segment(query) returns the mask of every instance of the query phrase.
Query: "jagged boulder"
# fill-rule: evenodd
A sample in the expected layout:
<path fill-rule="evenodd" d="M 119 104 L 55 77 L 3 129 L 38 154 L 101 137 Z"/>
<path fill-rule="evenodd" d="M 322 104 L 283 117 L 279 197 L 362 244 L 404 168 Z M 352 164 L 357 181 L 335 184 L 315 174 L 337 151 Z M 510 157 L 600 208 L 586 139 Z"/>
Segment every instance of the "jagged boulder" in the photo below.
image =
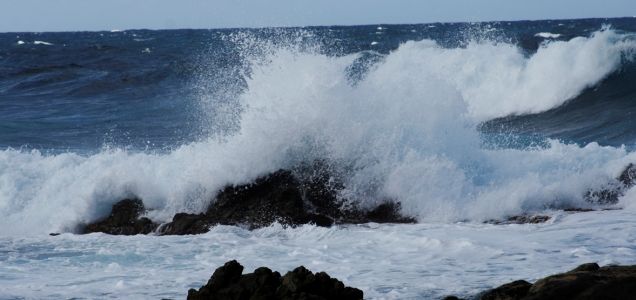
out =
<path fill-rule="evenodd" d="M 218 300 L 267 299 L 295 300 L 304 299 L 313 299 L 317 300 L 328 299 L 357 300 L 363 298 L 363 292 L 358 289 L 347 287 L 340 281 L 322 272 L 315 274 L 301 266 L 283 276 L 264 267 L 258 268 L 253 273 L 242 274 L 244 268 L 236 260 L 228 262 L 223 266 L 216 269 L 209 281 L 198 290 L 189 289 L 187 300 L 203 300 L 214 299 Z"/>
<path fill-rule="evenodd" d="M 125 199 L 120 201 L 113 205 L 110 215 L 104 219 L 87 225 L 82 229 L 82 233 L 101 232 L 116 235 L 124 235 L 147 234 L 152 232 L 156 229 L 158 225 L 154 223 L 149 219 L 145 217 L 139 217 L 146 211 L 142 201 L 139 199 L 135 198 L 133 199 Z"/>

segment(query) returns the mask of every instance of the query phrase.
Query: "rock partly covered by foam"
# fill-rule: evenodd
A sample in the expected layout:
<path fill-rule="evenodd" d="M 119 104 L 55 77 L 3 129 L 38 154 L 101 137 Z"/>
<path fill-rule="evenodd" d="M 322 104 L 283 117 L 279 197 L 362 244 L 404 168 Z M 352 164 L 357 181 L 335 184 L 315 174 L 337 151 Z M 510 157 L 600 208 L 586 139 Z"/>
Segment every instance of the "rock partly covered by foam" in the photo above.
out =
<path fill-rule="evenodd" d="M 581 300 L 612 299 L 634 299 L 636 292 L 636 266 L 610 266 L 600 267 L 595 263 L 582 265 L 568 272 L 554 275 L 541 279 L 532 284 L 522 280 L 506 284 L 481 294 L 477 299 L 486 300 L 562 300 L 576 299 Z"/>
<path fill-rule="evenodd" d="M 207 232 L 210 226 L 219 224 L 224 225 L 243 225 L 253 229 L 268 226 L 275 222 L 285 225 L 293 226 L 304 224 L 314 224 L 320 226 L 330 226 L 334 224 L 353 224 L 370 222 L 387 223 L 413 223 L 414 219 L 402 216 L 399 212 L 400 208 L 399 203 L 389 202 L 384 203 L 371 210 L 365 211 L 349 205 L 338 199 L 336 189 L 328 185 L 328 181 L 321 178 L 309 180 L 301 180 L 289 170 L 280 170 L 257 179 L 253 182 L 245 185 L 229 186 L 224 189 L 217 195 L 216 199 L 204 214 L 177 214 L 172 221 L 160 229 L 161 234 L 193 234 Z"/>
<path fill-rule="evenodd" d="M 347 287 L 340 281 L 322 272 L 315 274 L 301 266 L 283 276 L 264 267 L 258 268 L 253 273 L 242 274 L 244 268 L 237 261 L 233 260 L 218 268 L 207 283 L 198 290 L 192 289 L 188 291 L 187 299 L 192 300 L 225 299 L 231 300 L 248 299 L 290 299 L 313 299 L 317 300 L 326 299 L 358 300 L 363 298 L 363 292 L 355 288 Z"/>
<path fill-rule="evenodd" d="M 636 165 L 630 163 L 616 179 L 608 184 L 609 186 L 603 189 L 588 191 L 585 196 L 587 201 L 596 204 L 616 204 L 621 196 L 629 189 L 636 185 Z"/>
<path fill-rule="evenodd" d="M 145 211 L 143 203 L 140 199 L 125 199 L 120 201 L 113 205 L 112 210 L 110 215 L 104 219 L 97 222 L 86 225 L 81 232 L 85 233 L 100 232 L 116 235 L 124 235 L 147 234 L 154 231 L 158 225 L 154 223 L 149 219 L 145 217 L 140 217 Z"/>
<path fill-rule="evenodd" d="M 173 217 L 172 221 L 159 227 L 156 233 L 168 235 L 198 234 L 207 232 L 212 225 L 239 225 L 254 229 L 268 226 L 276 222 L 288 226 L 307 224 L 313 224 L 326 227 L 335 224 L 356 224 L 372 222 L 381 223 L 414 223 L 415 219 L 400 214 L 400 203 L 385 201 L 372 209 L 362 209 L 338 197 L 338 193 L 343 187 L 322 164 L 315 164 L 305 168 L 304 176 L 290 170 L 280 170 L 261 177 L 248 184 L 227 186 L 218 193 L 205 213 L 198 214 L 178 213 Z M 86 226 L 84 232 L 103 232 L 113 234 L 125 234 L 148 233 L 158 227 L 149 220 L 139 217 L 143 210 L 143 204 L 139 199 L 122 201 L 113 206 L 113 213 L 104 220 Z"/>

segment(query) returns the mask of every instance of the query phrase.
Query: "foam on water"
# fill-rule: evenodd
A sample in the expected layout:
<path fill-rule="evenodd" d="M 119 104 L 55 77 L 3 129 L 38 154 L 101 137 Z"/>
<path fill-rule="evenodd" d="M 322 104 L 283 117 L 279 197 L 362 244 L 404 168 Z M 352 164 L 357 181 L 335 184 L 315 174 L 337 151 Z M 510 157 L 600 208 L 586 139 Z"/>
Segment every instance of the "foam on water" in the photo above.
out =
<path fill-rule="evenodd" d="M 327 228 L 308 226 L 284 229 L 279 226 L 250 231 L 234 227 L 216 226 L 210 233 L 194 236 L 110 236 L 102 234 L 12 238 L 0 237 L 0 298 L 66 299 L 80 297 L 94 299 L 182 299 L 190 288 L 198 288 L 206 282 L 214 270 L 228 260 L 236 259 L 245 266 L 245 272 L 251 272 L 257 267 L 266 266 L 283 273 L 302 264 L 314 272 L 325 271 L 349 285 L 362 289 L 366 299 L 438 299 L 450 294 L 466 297 L 489 288 L 520 279 L 532 281 L 545 276 L 566 271 L 588 261 L 603 264 L 636 264 L 635 235 L 628 229 L 636 226 L 634 210 L 558 215 L 549 224 L 525 225 L 446 224 L 370 225 Z"/>
<path fill-rule="evenodd" d="M 130 152 L 118 149 L 108 149 L 91 156 L 69 153 L 50 155 L 39 152 L 8 149 L 0 153 L 0 235 L 33 234 L 71 230 L 77 223 L 92 221 L 107 214 L 112 203 L 126 196 L 139 195 L 151 210 L 149 216 L 158 221 L 168 221 L 176 211 L 196 212 L 203 210 L 214 193 L 225 184 L 247 182 L 262 174 L 314 159 L 327 159 L 346 178 L 343 196 L 364 206 L 373 204 L 386 196 L 402 201 L 404 212 L 427 222 L 476 221 L 563 205 L 586 205 L 581 198 L 588 188 L 598 187 L 616 176 L 630 162 L 636 161 L 636 155 L 621 148 L 602 147 L 594 143 L 583 147 L 550 141 L 547 147 L 524 149 L 484 149 L 475 128 L 478 123 L 493 117 L 541 111 L 560 105 L 619 68 L 623 59 L 631 59 L 636 43 L 610 30 L 602 30 L 589 37 L 545 44 L 529 58 L 513 45 L 487 42 L 471 43 L 466 48 L 446 49 L 429 40 L 406 43 L 370 67 L 360 80 L 352 82 L 349 71 L 363 54 L 334 57 L 288 47 L 274 47 L 256 57 L 248 57 L 249 71 L 245 77 L 246 87 L 229 102 L 213 106 L 218 118 L 212 121 L 233 125 L 219 136 L 183 146 L 167 154 Z"/>
<path fill-rule="evenodd" d="M 548 32 L 541 32 L 534 35 L 538 37 L 553 39 L 556 38 L 558 38 L 562 35 L 561 34 L 557 34 Z"/>

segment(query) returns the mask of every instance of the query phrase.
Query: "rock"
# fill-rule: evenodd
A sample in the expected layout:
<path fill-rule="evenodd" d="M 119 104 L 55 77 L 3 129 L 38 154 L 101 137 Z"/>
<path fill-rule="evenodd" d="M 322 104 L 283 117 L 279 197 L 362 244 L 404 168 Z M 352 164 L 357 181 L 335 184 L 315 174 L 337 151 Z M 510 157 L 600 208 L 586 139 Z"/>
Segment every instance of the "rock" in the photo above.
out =
<path fill-rule="evenodd" d="M 584 197 L 589 203 L 604 205 L 610 205 L 618 203 L 619 197 L 624 196 L 625 191 L 636 185 L 636 167 L 634 164 L 630 163 L 616 179 L 616 181 L 609 183 L 609 187 L 599 190 L 592 190 L 587 192 Z"/>
<path fill-rule="evenodd" d="M 315 274 L 301 266 L 283 276 L 264 267 L 258 268 L 252 273 L 242 275 L 243 267 L 234 260 L 226 263 L 215 271 L 207 284 L 196 290 L 191 288 L 188 292 L 187 300 L 226 299 L 231 300 L 238 299 L 279 299 L 283 300 L 310 299 L 333 299 L 352 300 L 363 299 L 363 292 L 358 289 L 347 287 L 341 282 L 323 272 Z"/>
<path fill-rule="evenodd" d="M 173 218 L 171 222 L 163 225 L 158 228 L 158 233 L 166 235 L 184 235 L 199 234 L 207 232 L 212 225 L 205 214 L 197 214 L 177 213 Z"/>
<path fill-rule="evenodd" d="M 619 182 L 621 182 L 625 187 L 630 188 L 636 185 L 636 167 L 634 164 L 630 163 L 621 174 L 618 178 Z"/>
<path fill-rule="evenodd" d="M 541 215 L 518 215 L 509 217 L 504 220 L 489 220 L 484 222 L 484 223 L 500 225 L 513 224 L 533 224 L 544 223 L 551 219 L 551 216 Z"/>
<path fill-rule="evenodd" d="M 562 300 L 575 299 L 582 300 L 605 299 L 633 299 L 636 294 L 636 266 L 610 266 L 600 267 L 594 263 L 582 265 L 568 272 L 550 276 L 539 280 L 532 285 L 523 281 L 516 281 L 486 292 L 479 296 L 479 299 L 521 300 L 558 299 Z"/>
<path fill-rule="evenodd" d="M 298 179 L 289 170 L 280 170 L 269 175 L 256 179 L 252 184 L 237 186 L 228 186 L 217 195 L 216 200 L 210 207 L 206 214 L 210 219 L 219 224 L 228 225 L 248 224 L 250 228 L 264 227 L 276 222 L 286 225 L 302 224 L 309 223 L 311 218 L 308 214 L 310 212 L 303 199 L 303 192 Z"/>
<path fill-rule="evenodd" d="M 339 192 L 345 187 L 325 162 L 316 161 L 310 164 L 303 164 L 291 170 L 280 170 L 258 178 L 251 183 L 240 185 L 230 185 L 220 190 L 205 212 L 200 214 L 177 213 L 170 222 L 159 226 L 148 219 L 139 217 L 144 211 L 143 202 L 138 199 L 125 199 L 114 205 L 111 215 L 98 222 L 85 226 L 83 233 L 99 232 L 128 235 L 155 231 L 159 234 L 170 235 L 198 234 L 207 232 L 212 225 L 231 225 L 244 226 L 250 229 L 265 227 L 277 222 L 285 226 L 293 226 L 309 224 L 326 227 L 336 224 L 356 224 L 372 222 L 381 223 L 416 223 L 415 219 L 400 214 L 400 203 L 386 199 L 377 206 L 370 209 L 362 209 L 339 197 Z"/>
<path fill-rule="evenodd" d="M 210 226 L 219 225 L 234 225 L 245 226 L 250 229 L 254 229 L 268 226 L 275 222 L 288 226 L 295 226 L 305 224 L 314 224 L 318 226 L 328 227 L 334 224 L 357 224 L 370 222 L 383 223 L 416 223 L 415 219 L 400 215 L 400 203 L 387 201 L 368 211 L 346 204 L 346 201 L 339 199 L 337 194 L 342 185 L 332 178 L 328 178 L 328 172 L 322 168 L 312 165 L 313 171 L 309 175 L 301 176 L 291 170 L 280 170 L 259 178 L 248 184 L 227 186 L 218 193 L 216 198 L 204 214 L 177 214 L 171 222 L 159 228 L 160 234 L 195 234 L 207 232 Z"/>
<path fill-rule="evenodd" d="M 501 286 L 497 288 L 491 290 L 481 295 L 480 300 L 506 300 L 519 299 L 519 297 L 525 296 L 528 292 L 532 285 L 528 282 L 523 280 L 518 280 Z"/>
<path fill-rule="evenodd" d="M 140 218 L 139 217 L 145 210 L 142 200 L 134 198 L 136 199 L 125 199 L 120 201 L 113 205 L 111 213 L 108 217 L 97 222 L 86 225 L 82 230 L 82 233 L 102 232 L 114 235 L 124 235 L 147 234 L 154 231 L 158 225 L 154 223 L 149 219 L 144 217 Z"/>

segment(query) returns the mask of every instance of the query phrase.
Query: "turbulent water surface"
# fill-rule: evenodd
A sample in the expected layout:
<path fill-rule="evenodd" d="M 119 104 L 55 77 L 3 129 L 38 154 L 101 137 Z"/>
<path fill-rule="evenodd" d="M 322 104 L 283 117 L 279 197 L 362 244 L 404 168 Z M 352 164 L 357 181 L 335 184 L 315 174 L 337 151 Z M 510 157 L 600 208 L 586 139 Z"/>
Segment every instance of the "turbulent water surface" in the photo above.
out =
<path fill-rule="evenodd" d="M 225 260 L 238 259 L 250 269 L 264 264 L 281 271 L 303 264 L 315 271 L 323 270 L 363 290 L 369 298 L 430 298 L 452 293 L 466 295 L 514 279 L 532 279 L 589 261 L 605 263 L 636 263 L 634 223 L 636 192 L 628 191 L 614 207 L 622 210 L 569 215 L 557 211 L 564 207 L 595 207 L 583 197 L 588 190 L 606 187 L 629 163 L 636 162 L 636 18 L 583 20 L 258 29 L 84 32 L 66 33 L 0 33 L 0 298 L 182 298 L 189 287 L 197 287 Z M 387 197 L 401 201 L 403 213 L 417 218 L 421 225 L 363 225 L 327 229 L 305 226 L 289 230 L 276 226 L 251 232 L 222 226 L 205 235 L 186 237 L 72 235 L 77 225 L 104 217 L 117 200 L 135 195 L 143 199 L 151 219 L 162 223 L 178 212 L 201 212 L 223 185 L 249 182 L 262 174 L 317 159 L 328 161 L 345 178 L 343 196 L 365 207 Z M 481 222 L 523 213 L 546 213 L 554 216 L 548 224 L 493 226 Z M 48 232 L 68 232 L 58 237 L 48 237 Z"/>

